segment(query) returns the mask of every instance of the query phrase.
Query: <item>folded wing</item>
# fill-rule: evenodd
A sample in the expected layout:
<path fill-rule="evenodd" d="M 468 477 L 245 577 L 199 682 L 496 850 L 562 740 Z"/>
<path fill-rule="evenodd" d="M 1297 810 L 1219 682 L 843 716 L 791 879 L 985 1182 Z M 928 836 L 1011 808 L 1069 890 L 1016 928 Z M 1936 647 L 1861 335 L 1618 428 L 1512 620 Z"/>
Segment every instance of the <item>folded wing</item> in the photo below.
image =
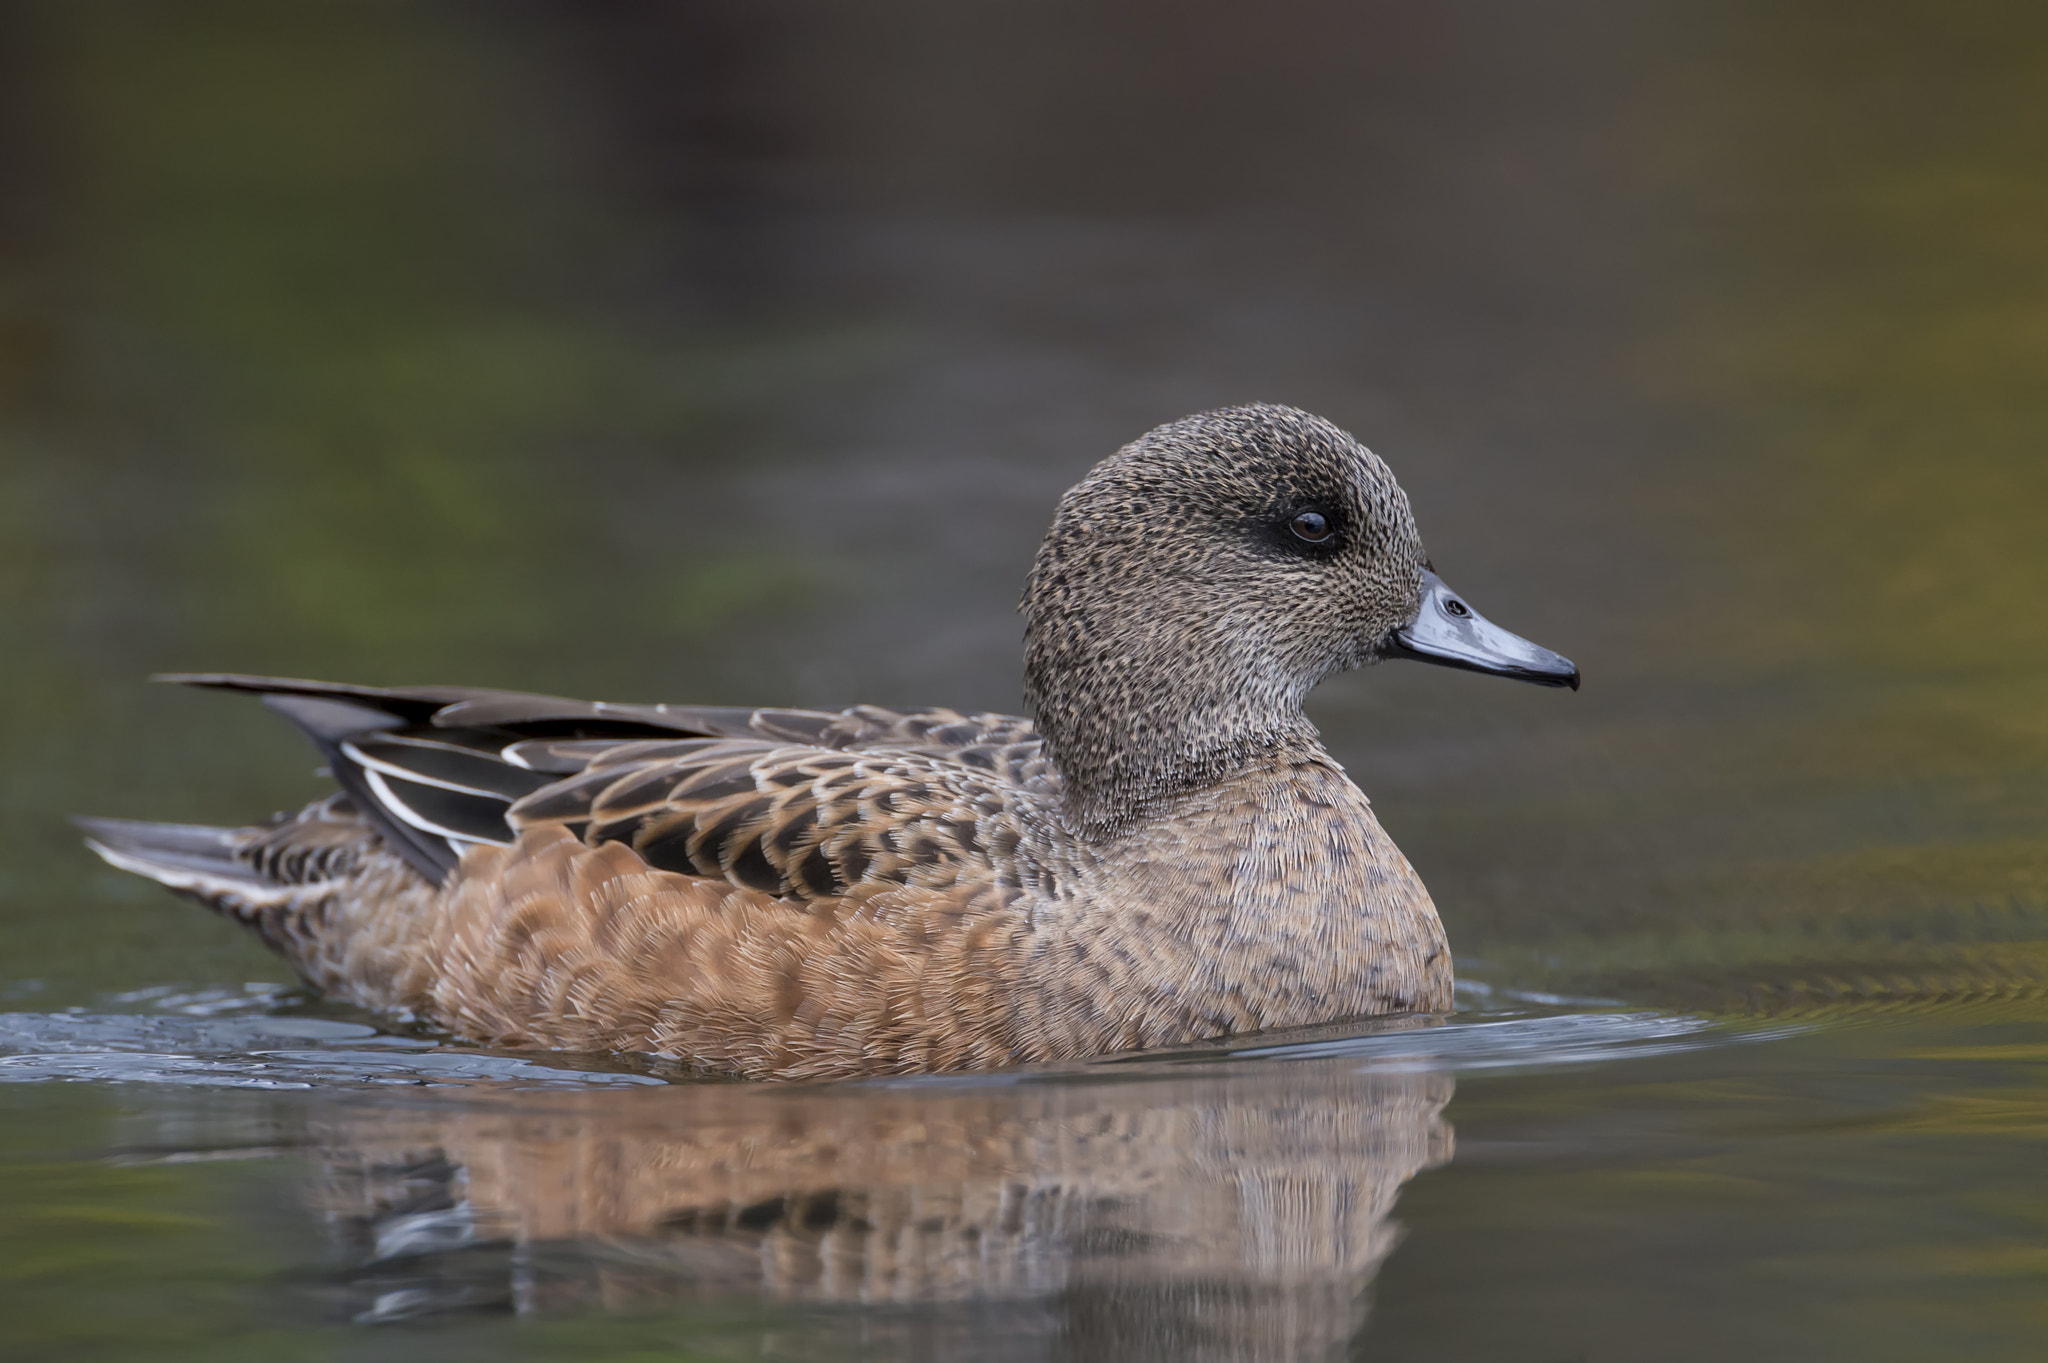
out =
<path fill-rule="evenodd" d="M 165 677 L 186 684 L 256 693 L 307 732 L 326 755 L 334 778 L 388 844 L 431 882 L 443 880 L 469 845 L 512 842 L 524 829 L 559 824 L 590 845 L 624 842 L 655 868 L 712 878 L 777 897 L 816 902 L 904 884 L 939 889 L 971 880 L 1050 891 L 1053 872 L 1031 856 L 1028 829 L 1057 790 L 1030 722 L 1011 716 L 862 706 L 840 711 L 616 704 L 462 688 L 378 688 L 223 674 Z"/>

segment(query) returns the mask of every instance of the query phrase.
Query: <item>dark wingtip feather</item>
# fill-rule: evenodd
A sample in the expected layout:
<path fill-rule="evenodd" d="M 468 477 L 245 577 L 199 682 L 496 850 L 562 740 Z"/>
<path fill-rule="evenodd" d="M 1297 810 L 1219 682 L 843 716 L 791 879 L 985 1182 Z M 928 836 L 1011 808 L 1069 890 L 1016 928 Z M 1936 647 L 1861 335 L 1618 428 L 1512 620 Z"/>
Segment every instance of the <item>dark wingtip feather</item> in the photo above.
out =
<path fill-rule="evenodd" d="M 351 701 L 281 693 L 267 693 L 261 699 L 265 707 L 293 721 L 309 735 L 325 744 L 337 742 L 364 733 L 402 727 L 405 719 L 381 709 Z"/>
<path fill-rule="evenodd" d="M 275 677 L 254 674 L 166 672 L 151 674 L 148 680 L 154 683 L 172 684 L 214 689 L 225 689 L 264 693 L 320 694 L 341 691 L 356 692 L 370 689 L 296 678 Z"/>
<path fill-rule="evenodd" d="M 286 696 L 355 704 L 402 717 L 410 722 L 423 722 L 449 705 L 484 693 L 468 688 L 430 686 L 422 687 L 388 688 L 249 674 L 217 673 L 162 673 L 151 676 L 152 681 L 211 689 L 230 690 L 267 696 Z"/>

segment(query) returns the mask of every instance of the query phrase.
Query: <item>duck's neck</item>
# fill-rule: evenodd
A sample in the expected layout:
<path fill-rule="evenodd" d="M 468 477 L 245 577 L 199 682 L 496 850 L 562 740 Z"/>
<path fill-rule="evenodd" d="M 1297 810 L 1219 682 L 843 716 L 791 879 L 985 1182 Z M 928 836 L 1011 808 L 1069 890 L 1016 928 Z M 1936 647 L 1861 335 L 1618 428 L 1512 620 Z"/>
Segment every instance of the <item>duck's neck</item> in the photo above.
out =
<path fill-rule="evenodd" d="M 1171 617 L 1147 619 L 1135 632 L 1126 625 L 1109 641 L 1076 612 L 1055 629 L 1027 626 L 1025 689 L 1050 755 L 1062 776 L 1066 814 L 1075 831 L 1095 842 L 1120 837 L 1181 796 L 1254 773 L 1305 760 L 1327 759 L 1315 729 L 1300 710 L 1304 685 L 1249 647 L 1241 634 Z"/>

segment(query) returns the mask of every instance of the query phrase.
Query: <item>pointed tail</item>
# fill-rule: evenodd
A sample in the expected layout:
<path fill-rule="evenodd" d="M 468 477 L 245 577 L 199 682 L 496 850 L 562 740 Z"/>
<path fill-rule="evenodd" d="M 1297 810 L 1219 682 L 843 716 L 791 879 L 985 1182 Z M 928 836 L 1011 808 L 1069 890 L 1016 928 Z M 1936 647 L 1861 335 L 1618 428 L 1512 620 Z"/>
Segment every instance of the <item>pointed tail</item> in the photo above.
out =
<path fill-rule="evenodd" d="M 250 921 L 265 909 L 282 906 L 294 888 L 271 880 L 243 854 L 251 830 L 207 826 L 81 817 L 74 821 L 87 835 L 87 845 L 111 866 L 153 879 L 243 921 Z"/>

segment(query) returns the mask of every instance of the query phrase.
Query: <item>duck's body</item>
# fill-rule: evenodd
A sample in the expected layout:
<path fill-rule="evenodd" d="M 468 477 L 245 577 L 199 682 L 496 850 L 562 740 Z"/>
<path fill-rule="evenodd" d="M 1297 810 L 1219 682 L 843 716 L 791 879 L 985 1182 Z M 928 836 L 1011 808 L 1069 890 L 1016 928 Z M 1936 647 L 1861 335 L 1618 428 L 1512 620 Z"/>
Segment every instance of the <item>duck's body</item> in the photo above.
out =
<path fill-rule="evenodd" d="M 589 704 L 501 692 L 373 689 L 225 675 L 181 680 L 263 693 L 318 740 L 344 793 L 260 828 L 222 829 L 91 821 L 100 854 L 248 922 L 322 993 L 494 1043 L 655 1052 L 722 1074 L 786 1078 L 1003 1066 L 1450 1004 L 1452 977 L 1442 927 L 1424 886 L 1299 711 L 1300 696 L 1323 674 L 1397 649 L 1566 685 L 1577 675 L 1551 654 L 1484 659 L 1418 630 L 1433 587 L 1398 488 L 1376 459 L 1328 424 L 1284 408 L 1247 408 L 1176 422 L 1108 460 L 1064 500 L 1027 596 L 1028 687 L 1044 730 L 1016 717 L 858 707 L 841 713 Z M 1444 592 L 1456 621 L 1484 623 Z"/>

